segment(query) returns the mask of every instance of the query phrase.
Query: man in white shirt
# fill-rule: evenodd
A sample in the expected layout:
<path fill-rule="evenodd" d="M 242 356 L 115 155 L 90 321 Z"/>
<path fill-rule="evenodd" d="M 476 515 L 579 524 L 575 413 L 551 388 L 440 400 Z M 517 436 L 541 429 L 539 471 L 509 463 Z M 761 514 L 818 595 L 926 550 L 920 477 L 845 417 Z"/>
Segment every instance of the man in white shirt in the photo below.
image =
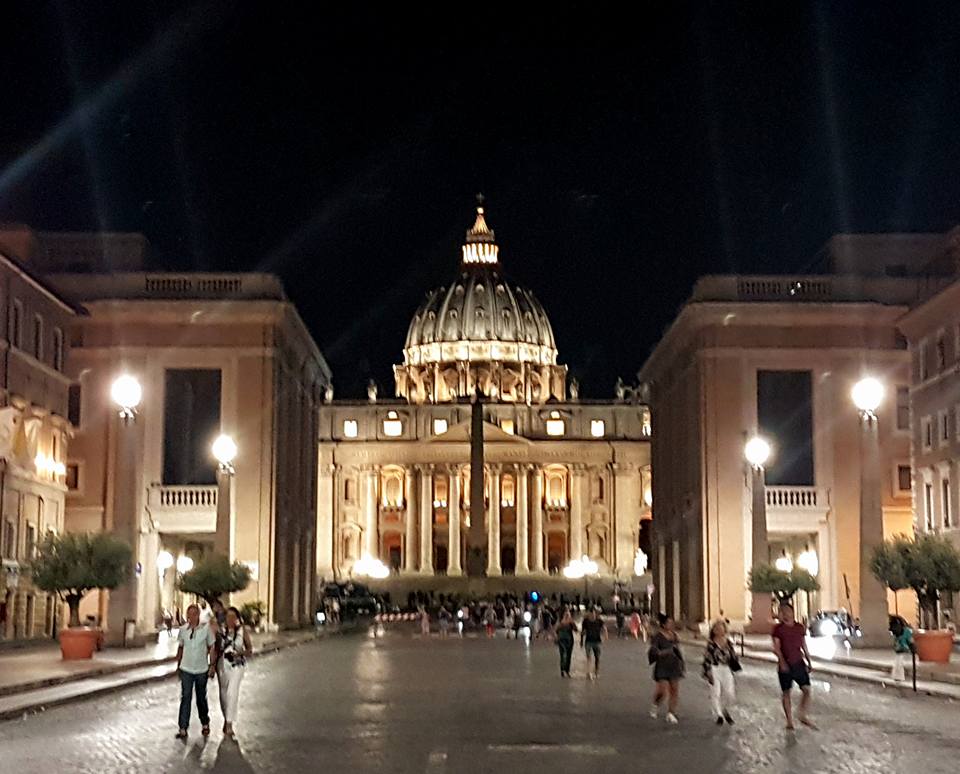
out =
<path fill-rule="evenodd" d="M 200 621 L 200 608 L 194 604 L 187 608 L 187 625 L 179 629 L 178 638 L 177 667 L 181 682 L 181 699 L 179 709 L 179 727 L 177 738 L 186 739 L 190 719 L 192 696 L 195 690 L 198 714 L 202 725 L 202 732 L 205 737 L 210 734 L 207 695 L 207 679 L 213 676 L 216 667 L 215 648 L 215 637 L 209 626 Z"/>
<path fill-rule="evenodd" d="M 201 625 L 208 625 L 213 617 L 213 612 L 205 600 L 201 599 L 199 603 L 200 611 L 200 616 L 199 621 Z"/>

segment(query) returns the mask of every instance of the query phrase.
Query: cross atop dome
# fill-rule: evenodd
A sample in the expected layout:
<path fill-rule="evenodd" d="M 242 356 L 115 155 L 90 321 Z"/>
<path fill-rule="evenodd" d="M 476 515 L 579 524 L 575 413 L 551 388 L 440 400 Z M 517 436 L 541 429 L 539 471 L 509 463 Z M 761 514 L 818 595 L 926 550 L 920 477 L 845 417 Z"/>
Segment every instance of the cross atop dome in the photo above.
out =
<path fill-rule="evenodd" d="M 493 230 L 489 228 L 485 220 L 484 199 L 483 194 L 478 194 L 477 199 L 475 224 L 466 233 L 466 242 L 462 247 L 462 259 L 464 264 L 498 264 L 498 247 L 495 243 L 495 235 Z"/>

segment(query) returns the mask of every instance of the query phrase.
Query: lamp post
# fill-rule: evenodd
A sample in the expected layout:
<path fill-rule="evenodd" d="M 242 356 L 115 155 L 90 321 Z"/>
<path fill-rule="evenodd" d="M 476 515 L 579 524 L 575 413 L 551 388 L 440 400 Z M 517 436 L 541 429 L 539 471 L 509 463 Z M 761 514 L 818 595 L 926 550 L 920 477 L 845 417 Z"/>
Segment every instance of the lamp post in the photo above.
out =
<path fill-rule="evenodd" d="M 756 566 L 766 561 L 769 552 L 766 513 L 765 476 L 765 466 L 771 455 L 772 450 L 769 442 L 760 436 L 754 436 L 748 440 L 744 448 L 744 455 L 751 468 L 752 482 L 752 526 L 751 535 L 752 565 Z M 749 632 L 764 634 L 769 633 L 770 599 L 769 594 L 753 592 L 751 598 L 751 618 Z"/>
<path fill-rule="evenodd" d="M 216 438 L 211 447 L 212 453 L 218 464 L 216 476 L 218 490 L 217 495 L 216 518 L 215 551 L 226 556 L 232 561 L 234 557 L 234 537 L 232 505 L 235 470 L 233 463 L 238 451 L 236 443 L 229 435 L 221 434 Z"/>
<path fill-rule="evenodd" d="M 852 400 L 860 414 L 860 452 L 861 456 L 860 477 L 860 607 L 859 615 L 862 635 L 855 643 L 865 647 L 882 647 L 889 644 L 887 633 L 889 624 L 886 588 L 874 576 L 870 568 L 873 550 L 883 542 L 883 515 L 881 495 L 881 470 L 879 436 L 879 423 L 876 411 L 884 398 L 884 385 L 874 377 L 866 377 L 856 383 L 852 391 Z"/>
<path fill-rule="evenodd" d="M 128 644 L 132 633 L 127 625 L 132 621 L 136 625 L 143 622 L 145 605 L 142 597 L 146 590 L 143 581 L 153 584 L 156 573 L 144 572 L 143 563 L 149 559 L 143 545 L 144 540 L 138 494 L 138 460 L 141 456 L 138 449 L 137 413 L 143 394 L 140 382 L 131 374 L 123 374 L 114 380 L 110 389 L 110 395 L 117 413 L 116 420 L 108 423 L 109 441 L 108 498 L 104 528 L 129 544 L 132 549 L 136 566 L 128 581 L 109 593 L 109 604 L 106 615 L 108 641 L 112 644 Z M 153 564 L 156 554 L 155 549 L 148 563 Z"/>

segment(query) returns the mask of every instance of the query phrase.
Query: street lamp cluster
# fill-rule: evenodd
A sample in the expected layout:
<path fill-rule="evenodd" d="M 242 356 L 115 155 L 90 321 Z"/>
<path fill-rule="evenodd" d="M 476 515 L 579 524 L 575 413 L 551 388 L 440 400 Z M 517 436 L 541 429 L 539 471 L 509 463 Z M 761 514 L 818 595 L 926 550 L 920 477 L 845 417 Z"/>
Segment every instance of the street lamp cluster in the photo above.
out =
<path fill-rule="evenodd" d="M 384 579 L 388 577 L 390 573 L 390 569 L 380 560 L 372 557 L 365 552 L 358 561 L 353 565 L 353 574 L 358 576 L 367 577 L 375 579 Z"/>
<path fill-rule="evenodd" d="M 583 555 L 580 559 L 572 559 L 563 570 L 563 574 L 566 578 L 573 579 L 579 579 L 599 574 L 599 567 L 596 561 L 590 559 L 587 555 Z"/>

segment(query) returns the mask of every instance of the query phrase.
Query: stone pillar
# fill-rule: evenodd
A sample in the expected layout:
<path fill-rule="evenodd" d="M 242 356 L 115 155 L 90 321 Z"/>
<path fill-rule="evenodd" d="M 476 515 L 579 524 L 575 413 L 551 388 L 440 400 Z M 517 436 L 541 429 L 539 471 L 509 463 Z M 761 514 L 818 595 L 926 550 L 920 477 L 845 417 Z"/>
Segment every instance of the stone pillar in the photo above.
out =
<path fill-rule="evenodd" d="M 367 554 L 372 558 L 379 558 L 378 519 L 378 470 L 373 465 L 363 468 L 361 476 L 364 539 L 363 552 Z"/>
<path fill-rule="evenodd" d="M 420 558 L 419 567 L 421 574 L 433 574 L 433 479 L 432 468 L 424 465 L 420 470 Z"/>
<path fill-rule="evenodd" d="M 570 502 L 569 507 L 569 523 L 570 535 L 569 539 L 570 553 L 569 560 L 580 559 L 583 553 L 582 535 L 583 531 L 582 514 L 584 472 L 581 466 L 571 466 Z"/>
<path fill-rule="evenodd" d="M 333 578 L 334 538 L 333 522 L 334 502 L 335 498 L 340 496 L 340 489 L 335 484 L 336 465 L 321 462 L 319 465 L 317 487 L 317 535 L 316 558 L 316 574 L 318 578 L 329 580 Z"/>
<path fill-rule="evenodd" d="M 529 507 L 527 472 L 526 466 L 517 466 L 516 475 L 516 575 L 529 574 L 529 538 L 528 529 Z"/>
<path fill-rule="evenodd" d="M 216 552 L 228 557 L 232 561 L 235 555 L 234 546 L 233 505 L 234 475 L 230 470 L 219 465 L 216 473 L 217 489 L 216 528 L 214 546 Z"/>
<path fill-rule="evenodd" d="M 500 576 L 502 572 L 500 557 L 501 544 L 500 533 L 501 481 L 501 471 L 499 466 L 491 466 L 489 475 L 490 487 L 490 503 L 488 515 L 487 534 L 488 538 L 487 555 L 487 564 L 486 575 L 491 576 Z"/>
<path fill-rule="evenodd" d="M 543 518 L 543 474 L 539 466 L 531 466 L 532 474 L 531 519 L 531 545 L 532 549 L 531 566 L 532 573 L 541 573 L 545 572 L 544 559 Z"/>
<path fill-rule="evenodd" d="M 615 560 L 615 571 L 618 577 L 632 577 L 637 544 L 637 532 L 639 524 L 641 490 L 640 483 L 640 474 L 636 465 L 628 463 L 617 463 L 612 466 L 614 498 Z"/>
<path fill-rule="evenodd" d="M 873 550 L 884 541 L 883 523 L 880 448 L 878 433 L 878 419 L 872 414 L 864 413 L 861 418 L 860 542 L 859 561 L 860 620 L 862 635 L 854 645 L 861 647 L 885 647 L 889 645 L 888 624 L 889 611 L 886 588 L 873 574 L 870 567 Z"/>
<path fill-rule="evenodd" d="M 404 571 L 409 574 L 415 573 L 417 569 L 417 555 L 418 551 L 417 542 L 418 498 L 418 493 L 416 489 L 416 471 L 412 466 L 405 470 L 405 529 L 404 558 Z"/>
<path fill-rule="evenodd" d="M 450 476 L 448 490 L 448 559 L 447 576 L 462 576 L 460 527 L 461 515 L 461 481 L 458 467 L 450 467 Z"/>

